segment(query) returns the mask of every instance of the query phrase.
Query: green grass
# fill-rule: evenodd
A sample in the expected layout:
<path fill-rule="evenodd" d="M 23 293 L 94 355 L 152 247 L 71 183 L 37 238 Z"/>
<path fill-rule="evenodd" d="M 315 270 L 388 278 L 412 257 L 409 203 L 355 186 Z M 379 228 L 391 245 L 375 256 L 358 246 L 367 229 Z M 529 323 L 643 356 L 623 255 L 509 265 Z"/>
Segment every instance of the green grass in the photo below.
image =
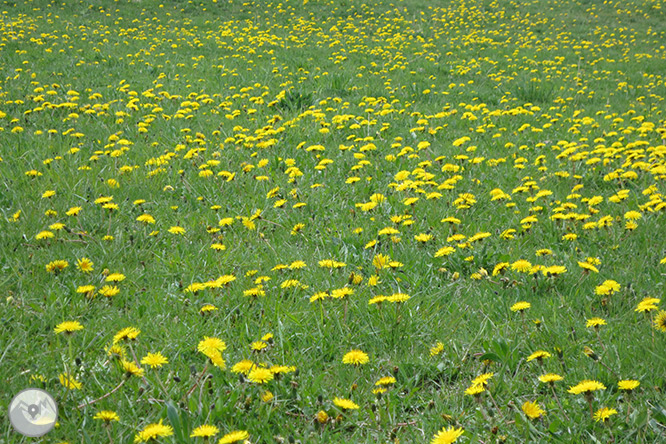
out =
<path fill-rule="evenodd" d="M 250 442 L 428 442 L 445 426 L 465 429 L 458 442 L 601 442 L 648 443 L 666 441 L 666 357 L 666 334 L 653 323 L 663 310 L 666 243 L 663 237 L 666 124 L 664 115 L 665 11 L 660 2 L 641 0 L 611 4 L 598 1 L 530 2 L 365 2 L 110 1 L 4 2 L 0 19 L 0 285 L 3 291 L 0 338 L 0 410 L 6 412 L 13 395 L 28 386 L 44 387 L 59 401 L 59 426 L 44 439 L 50 442 L 132 442 L 145 427 L 163 420 L 174 432 L 158 442 L 198 442 L 189 433 L 204 423 L 220 428 L 212 443 L 233 430 L 247 430 Z M 160 351 L 170 362 L 157 370 L 141 364 L 145 377 L 124 376 L 120 361 L 106 354 L 116 334 L 127 326 L 141 330 L 135 342 L 120 342 L 128 362 Z M 297 370 L 260 385 L 230 370 L 244 358 L 258 366 L 293 365 Z M 617 409 L 605 424 L 592 419 L 585 397 L 567 391 L 587 378 L 607 387 L 594 393 L 593 409 Z M 215 368 L 196 347 L 206 336 L 224 340 L 226 369 Z M 492 371 L 487 390 L 477 397 L 464 394 L 474 378 Z M 0 443 L 28 442 L 1 416 Z M 368 353 L 367 365 L 343 365 L 343 356 L 354 348 Z M 532 421 L 520 409 L 526 401 L 536 401 L 547 414 Z M 347 287 L 353 295 L 310 302 L 311 295 Z M 93 416 L 101 410 L 114 410 L 121 419 L 107 427 Z M 409 294 L 405 303 L 368 304 L 373 297 Z M 63 321 L 78 321 L 84 328 L 69 335 L 53 331 Z M 377 380 L 390 375 L 397 380 L 382 395 L 374 394 Z M 552 389 L 537 378 L 548 371 L 564 377 Z M 352 400 L 360 408 L 344 412 L 332 403 L 336 397 Z M 634 310 L 646 296 L 661 299 L 645 314 Z M 619 283 L 619 290 L 607 296 L 596 290 L 608 279 Z M 69 372 L 82 386 L 69 391 L 58 378 Z M 271 332 L 265 350 L 253 353 L 249 345 Z M 641 381 L 632 393 L 618 390 L 619 380 Z M 236 278 L 224 286 L 197 286 L 227 275 Z M 93 260 L 93 270 L 84 274 L 75 264 L 83 257 Z M 320 267 L 319 261 L 331 259 L 347 264 L 338 270 Z M 594 257 L 598 272 L 585 272 L 578 263 Z M 541 363 L 526 358 L 540 349 L 552 354 Z M 377 254 L 398 263 L 376 270 Z M 119 287 L 112 298 L 98 293 L 106 284 Z M 596 331 L 585 323 L 596 316 L 607 322 Z M 520 300 L 532 304 L 523 314 L 510 310 Z M 566 266 L 555 277 L 536 267 Z M 62 272 L 46 271 L 57 260 L 68 261 Z M 105 282 L 111 272 L 126 276 L 120 283 Z M 96 288 L 89 296 L 76 291 L 85 284 Z M 143 213 L 153 216 L 155 224 L 136 221 Z M 244 295 L 261 284 L 264 296 Z M 115 208 L 94 201 L 110 196 Z M 432 357 L 430 350 L 440 341 L 444 348 Z M 288 269 L 294 261 L 305 261 L 305 268 Z M 202 315 L 206 303 L 218 308 Z M 641 217 L 631 226 L 632 210 Z M 399 232 L 378 234 L 389 226 Z M 54 237 L 36 239 L 45 230 Z"/>

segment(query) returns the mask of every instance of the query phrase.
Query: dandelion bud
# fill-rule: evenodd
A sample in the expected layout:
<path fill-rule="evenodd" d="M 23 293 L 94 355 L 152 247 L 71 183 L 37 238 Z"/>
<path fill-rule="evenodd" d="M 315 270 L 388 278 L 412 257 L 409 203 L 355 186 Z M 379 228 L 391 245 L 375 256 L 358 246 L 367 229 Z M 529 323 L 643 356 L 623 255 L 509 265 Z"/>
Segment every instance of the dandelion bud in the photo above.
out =
<path fill-rule="evenodd" d="M 597 361 L 600 359 L 598 355 L 589 347 L 585 346 L 583 351 L 585 355 L 591 358 L 595 361 Z"/>
<path fill-rule="evenodd" d="M 329 417 L 327 413 L 325 411 L 321 410 L 317 413 L 316 417 L 317 421 L 321 424 L 322 424 L 326 423 L 329 419 Z"/>

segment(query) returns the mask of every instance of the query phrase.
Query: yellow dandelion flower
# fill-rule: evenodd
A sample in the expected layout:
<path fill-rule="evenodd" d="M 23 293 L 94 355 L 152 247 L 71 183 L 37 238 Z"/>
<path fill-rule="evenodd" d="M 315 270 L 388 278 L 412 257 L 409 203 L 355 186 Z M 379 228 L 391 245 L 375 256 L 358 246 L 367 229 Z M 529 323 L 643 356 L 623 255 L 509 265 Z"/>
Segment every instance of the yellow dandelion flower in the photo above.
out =
<path fill-rule="evenodd" d="M 624 214 L 624 218 L 628 220 L 637 220 L 642 218 L 642 214 L 640 212 L 632 210 L 633 211 L 629 211 Z"/>
<path fill-rule="evenodd" d="M 653 327 L 658 330 L 666 333 L 666 311 L 662 310 L 660 310 L 653 322 Z"/>
<path fill-rule="evenodd" d="M 98 293 L 106 297 L 112 297 L 116 295 L 120 292 L 120 289 L 116 286 L 112 286 L 106 285 L 99 289 Z"/>
<path fill-rule="evenodd" d="M 49 263 L 45 266 L 47 272 L 56 273 L 60 272 L 61 271 L 69 266 L 69 263 L 65 260 L 56 260 Z"/>
<path fill-rule="evenodd" d="M 107 348 L 106 350 L 109 357 L 115 359 L 124 359 L 126 355 L 125 351 L 123 347 L 119 345 L 111 345 L 113 346 Z"/>
<path fill-rule="evenodd" d="M 85 285 L 77 287 L 76 292 L 80 294 L 85 294 L 89 295 L 93 293 L 95 291 L 96 287 L 93 285 Z"/>
<path fill-rule="evenodd" d="M 168 364 L 168 359 L 159 352 L 155 353 L 149 353 L 145 356 L 144 356 L 140 362 L 141 364 L 146 365 L 152 368 L 161 368 L 164 364 Z"/>
<path fill-rule="evenodd" d="M 218 308 L 212 304 L 206 303 L 208 304 L 205 304 L 200 308 L 199 313 L 203 315 L 206 314 L 210 313 L 214 311 L 218 310 Z"/>
<path fill-rule="evenodd" d="M 62 385 L 69 390 L 81 389 L 82 385 L 79 381 L 78 381 L 72 376 L 64 373 L 59 375 L 59 380 L 61 384 Z"/>
<path fill-rule="evenodd" d="M 327 292 L 317 292 L 309 298 L 309 300 L 311 303 L 316 301 L 318 300 L 322 300 L 330 296 L 329 295 Z"/>
<path fill-rule="evenodd" d="M 430 444 L 451 444 L 455 442 L 464 432 L 464 428 L 456 428 L 452 426 L 448 428 L 443 428 L 433 436 Z"/>
<path fill-rule="evenodd" d="M 219 440 L 217 444 L 229 444 L 234 443 L 240 441 L 244 441 L 249 438 L 249 434 L 247 431 L 243 431 L 237 430 L 238 431 L 233 431 L 225 435 Z"/>
<path fill-rule="evenodd" d="M 209 438 L 219 433 L 219 429 L 215 426 L 211 425 L 201 425 L 194 429 L 190 435 L 191 438 L 200 437 L 205 438 Z"/>
<path fill-rule="evenodd" d="M 325 424 L 329 419 L 329 416 L 325 411 L 321 410 L 317 412 L 316 417 L 317 422 L 321 424 Z"/>
<path fill-rule="evenodd" d="M 647 312 L 652 311 L 658 309 L 657 304 L 661 303 L 659 298 L 646 297 L 639 303 L 635 310 L 637 312 Z"/>
<path fill-rule="evenodd" d="M 596 422 L 602 421 L 603 422 L 607 421 L 610 417 L 610 416 L 614 415 L 618 413 L 616 409 L 605 407 L 603 407 L 595 412 L 594 414 L 594 418 Z"/>
<path fill-rule="evenodd" d="M 258 352 L 263 350 L 268 347 L 268 344 L 266 342 L 262 341 L 255 341 L 250 345 L 250 349 L 253 351 Z"/>
<path fill-rule="evenodd" d="M 465 391 L 465 395 L 477 396 L 484 392 L 486 390 L 484 386 L 476 384 L 471 384 Z"/>
<path fill-rule="evenodd" d="M 532 266 L 532 265 L 529 261 L 520 259 L 522 260 L 520 260 L 515 261 L 512 265 L 511 263 L 511 269 L 520 272 L 527 272 L 531 270 Z"/>
<path fill-rule="evenodd" d="M 76 331 L 81 330 L 84 328 L 78 321 L 66 321 L 57 325 L 54 329 L 54 333 L 61 333 L 70 334 Z"/>
<path fill-rule="evenodd" d="M 274 374 L 271 370 L 264 368 L 253 368 L 247 376 L 249 381 L 259 384 L 264 384 L 274 379 Z"/>
<path fill-rule="evenodd" d="M 600 390 L 604 390 L 607 388 L 603 384 L 597 381 L 591 380 L 583 380 L 578 384 L 569 388 L 568 392 L 572 394 L 581 394 L 590 393 L 594 391 Z"/>
<path fill-rule="evenodd" d="M 443 352 L 444 348 L 444 344 L 443 343 L 438 341 L 435 345 L 436 346 L 431 347 L 429 351 L 430 351 L 430 356 L 434 356 L 438 355 Z"/>
<path fill-rule="evenodd" d="M 530 302 L 520 301 L 522 302 L 518 302 L 511 306 L 510 310 L 514 312 L 522 312 L 530 308 L 531 306 Z"/>
<path fill-rule="evenodd" d="M 204 336 L 204 339 L 199 342 L 197 346 L 198 351 L 205 354 L 208 351 L 215 350 L 220 352 L 220 353 L 226 350 L 226 343 L 220 339 L 215 337 L 210 337 Z"/>
<path fill-rule="evenodd" d="M 359 409 L 359 405 L 350 400 L 342 398 L 336 397 L 333 401 L 334 405 L 344 410 L 352 410 Z"/>
<path fill-rule="evenodd" d="M 183 228 L 179 226 L 171 226 L 167 231 L 172 234 L 177 235 L 184 235 L 186 232 L 187 231 Z"/>
<path fill-rule="evenodd" d="M 595 294 L 600 295 L 611 295 L 619 291 L 621 287 L 620 284 L 613 280 L 606 280 L 600 285 L 595 288 Z"/>
<path fill-rule="evenodd" d="M 356 365 L 360 365 L 365 364 L 369 362 L 369 358 L 367 354 L 360 350 L 352 350 L 344 355 L 342 362 L 345 364 Z"/>
<path fill-rule="evenodd" d="M 134 340 L 137 338 L 141 331 L 134 327 L 126 327 L 118 332 L 113 339 L 113 344 L 116 344 L 121 341 L 128 340 Z"/>
<path fill-rule="evenodd" d="M 164 420 L 160 420 L 159 423 L 149 424 L 134 437 L 134 443 L 153 441 L 157 439 L 157 438 L 166 437 L 173 435 L 173 429 L 171 426 L 165 425 L 161 422 Z"/>
<path fill-rule="evenodd" d="M 386 376 L 381 378 L 375 383 L 376 386 L 380 386 L 391 385 L 396 383 L 396 379 L 390 376 Z"/>
<path fill-rule="evenodd" d="M 119 421 L 119 417 L 117 413 L 113 411 L 103 410 L 104 411 L 100 411 L 92 418 L 94 419 L 101 420 L 107 423 L 109 423 L 112 421 Z"/>
<path fill-rule="evenodd" d="M 618 382 L 618 386 L 619 390 L 631 391 L 637 389 L 640 384 L 640 382 L 636 380 L 622 380 Z"/>
<path fill-rule="evenodd" d="M 35 239 L 40 240 L 52 238 L 55 236 L 53 232 L 49 231 L 42 231 L 36 235 L 35 238 Z"/>
<path fill-rule="evenodd" d="M 142 214 L 136 218 L 136 220 L 145 224 L 155 224 L 156 221 L 155 221 L 154 217 L 149 214 Z"/>
<path fill-rule="evenodd" d="M 591 318 L 586 321 L 586 327 L 589 328 L 599 328 L 600 326 L 607 325 L 607 323 L 604 319 L 597 317 L 593 317 L 595 318 Z"/>
<path fill-rule="evenodd" d="M 538 350 L 530 355 L 526 360 L 528 362 L 532 361 L 532 360 L 536 359 L 540 362 L 544 359 L 551 357 L 552 355 L 548 352 L 542 350 Z"/>
<path fill-rule="evenodd" d="M 551 384 L 555 382 L 563 380 L 563 377 L 557 374 L 551 373 L 546 373 L 548 374 L 541 375 L 538 379 L 543 383 L 549 383 Z"/>
<path fill-rule="evenodd" d="M 432 235 L 424 233 L 422 233 L 415 235 L 414 238 L 417 241 L 421 243 L 425 243 L 431 240 L 433 237 Z"/>
<path fill-rule="evenodd" d="M 106 282 L 120 282 L 126 279 L 125 275 L 121 273 L 112 273 L 108 275 L 107 275 L 105 279 Z"/>
<path fill-rule="evenodd" d="M 533 401 L 526 401 L 522 406 L 522 410 L 525 414 L 527 416 L 531 419 L 537 419 L 545 414 L 545 412 L 539 405 L 536 401 L 532 402 Z"/>
<path fill-rule="evenodd" d="M 405 302 L 411 298 L 409 295 L 402 293 L 395 293 L 385 299 L 389 302 L 398 303 L 400 303 Z"/>
<path fill-rule="evenodd" d="M 579 266 L 580 267 L 585 271 L 591 271 L 597 273 L 600 271 L 593 265 L 587 262 L 577 262 Z"/>
<path fill-rule="evenodd" d="M 247 360 L 242 360 L 234 365 L 230 370 L 234 373 L 240 373 L 246 375 L 248 375 L 251 370 L 256 366 L 253 361 Z"/>
<path fill-rule="evenodd" d="M 121 365 L 122 369 L 126 376 L 130 377 L 131 376 L 142 377 L 144 374 L 144 369 L 137 366 L 135 362 L 131 361 L 122 360 Z"/>
<path fill-rule="evenodd" d="M 488 382 L 494 375 L 494 373 L 490 372 L 489 373 L 485 373 L 478 376 L 476 378 L 472 380 L 472 384 L 477 385 L 486 386 Z"/>

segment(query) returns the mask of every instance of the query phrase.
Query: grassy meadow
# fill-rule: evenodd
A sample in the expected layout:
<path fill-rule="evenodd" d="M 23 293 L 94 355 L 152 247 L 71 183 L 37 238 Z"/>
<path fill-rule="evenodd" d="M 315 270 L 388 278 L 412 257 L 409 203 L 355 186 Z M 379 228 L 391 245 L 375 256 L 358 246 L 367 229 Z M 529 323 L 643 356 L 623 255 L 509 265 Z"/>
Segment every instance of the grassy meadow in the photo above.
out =
<path fill-rule="evenodd" d="M 666 443 L 666 28 L 666 4 L 660 0 L 459 1 L 375 0 L 230 0 L 3 0 L 0 11 L 0 443 L 483 443 Z M 59 424 L 41 439 L 25 438 L 13 431 L 6 414 L 12 396 L 27 387 L 44 388 L 59 404 Z"/>

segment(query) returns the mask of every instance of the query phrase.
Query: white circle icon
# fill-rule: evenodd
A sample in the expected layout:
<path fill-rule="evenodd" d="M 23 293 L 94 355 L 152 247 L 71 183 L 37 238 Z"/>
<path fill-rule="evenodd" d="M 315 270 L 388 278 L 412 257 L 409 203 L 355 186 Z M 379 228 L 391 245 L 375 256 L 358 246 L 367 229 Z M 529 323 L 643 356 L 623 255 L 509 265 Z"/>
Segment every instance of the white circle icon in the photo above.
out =
<path fill-rule="evenodd" d="M 28 437 L 39 437 L 44 435 L 53 429 L 57 420 L 57 406 L 55 401 L 49 393 L 43 390 L 35 388 L 29 388 L 21 391 L 14 397 L 9 407 L 9 415 L 10 421 L 14 429 L 19 433 Z"/>

